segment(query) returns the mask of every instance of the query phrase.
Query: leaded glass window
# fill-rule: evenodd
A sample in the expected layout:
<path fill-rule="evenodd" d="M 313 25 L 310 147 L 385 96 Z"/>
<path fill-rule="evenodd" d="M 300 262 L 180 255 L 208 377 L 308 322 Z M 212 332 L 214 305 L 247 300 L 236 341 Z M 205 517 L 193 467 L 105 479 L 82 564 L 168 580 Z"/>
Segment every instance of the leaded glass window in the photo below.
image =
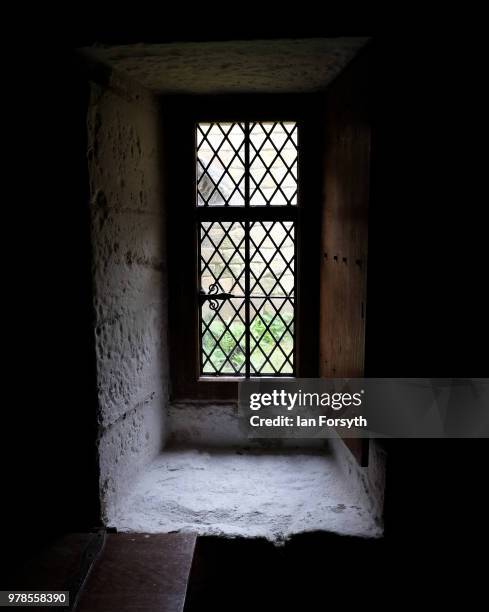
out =
<path fill-rule="evenodd" d="M 291 376 L 295 374 L 296 246 L 298 190 L 298 149 L 297 124 L 293 122 L 237 122 L 233 123 L 201 123 L 196 126 L 196 207 L 198 220 L 200 361 L 200 375 L 207 376 L 247 377 L 254 376 Z"/>

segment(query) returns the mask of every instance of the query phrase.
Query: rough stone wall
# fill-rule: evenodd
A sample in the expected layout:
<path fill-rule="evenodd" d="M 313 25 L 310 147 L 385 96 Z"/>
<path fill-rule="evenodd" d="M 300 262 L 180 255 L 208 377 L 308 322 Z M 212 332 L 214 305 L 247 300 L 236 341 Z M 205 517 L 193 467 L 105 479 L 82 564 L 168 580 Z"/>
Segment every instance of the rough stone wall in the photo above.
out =
<path fill-rule="evenodd" d="M 257 439 L 248 438 L 246 429 L 239 418 L 237 404 L 227 403 L 195 403 L 173 402 L 168 406 L 168 442 L 169 446 L 192 448 L 241 448 L 246 447 L 264 449 L 324 449 L 326 445 L 323 439 Z"/>
<path fill-rule="evenodd" d="M 159 107 L 152 95 L 112 74 L 103 85 L 91 81 L 88 120 L 88 156 L 91 198 L 92 244 L 98 399 L 100 482 L 102 517 L 108 522 L 137 475 L 160 451 L 164 443 L 168 381 L 167 330 L 167 282 L 165 248 L 165 227 L 161 175 L 162 163 Z"/>

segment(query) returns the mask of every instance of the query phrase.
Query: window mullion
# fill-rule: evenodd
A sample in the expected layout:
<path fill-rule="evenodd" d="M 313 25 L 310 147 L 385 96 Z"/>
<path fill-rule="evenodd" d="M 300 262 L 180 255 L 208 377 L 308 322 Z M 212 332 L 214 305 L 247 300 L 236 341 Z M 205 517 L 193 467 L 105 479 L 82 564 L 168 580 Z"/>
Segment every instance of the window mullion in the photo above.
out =
<path fill-rule="evenodd" d="M 251 362 L 250 349 L 250 267 L 250 225 L 251 221 L 248 217 L 245 222 L 245 335 L 245 346 L 246 352 L 245 373 L 246 379 L 250 378 L 250 366 Z M 245 207 L 248 211 L 250 203 L 250 124 L 247 120 L 245 123 Z"/>

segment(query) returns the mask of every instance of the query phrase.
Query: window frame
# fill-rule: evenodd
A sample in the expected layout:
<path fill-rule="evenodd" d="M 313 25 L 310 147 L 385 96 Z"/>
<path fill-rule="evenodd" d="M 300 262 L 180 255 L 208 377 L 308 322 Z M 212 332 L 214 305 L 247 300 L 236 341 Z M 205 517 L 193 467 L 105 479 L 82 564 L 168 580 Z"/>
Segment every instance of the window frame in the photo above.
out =
<path fill-rule="evenodd" d="M 169 341 L 172 367 L 170 373 L 170 399 L 179 402 L 227 403 L 237 400 L 239 382 L 245 377 L 200 375 L 200 337 L 198 291 L 200 280 L 200 268 L 198 259 L 200 220 L 246 220 L 250 218 L 265 221 L 290 220 L 295 222 L 295 313 L 294 336 L 295 372 L 293 376 L 273 376 L 274 381 L 317 375 L 317 333 L 313 334 L 314 322 L 319 320 L 317 292 L 319 287 L 315 256 L 320 243 L 319 220 L 314 211 L 319 212 L 320 193 L 319 182 L 313 188 L 303 189 L 308 174 L 314 174 L 306 170 L 309 156 L 304 149 L 304 143 L 309 141 L 317 128 L 313 123 L 316 96 L 310 95 L 296 96 L 274 95 L 269 96 L 216 96 L 174 97 L 170 112 L 167 103 L 165 111 L 173 118 L 163 128 L 167 165 L 165 197 L 169 209 L 168 224 L 168 257 L 170 296 L 169 305 Z M 195 131 L 198 122 L 293 121 L 298 125 L 298 184 L 297 205 L 277 206 L 197 206 L 195 194 L 196 177 L 195 148 Z M 310 294 L 311 301 L 301 298 Z M 188 347 L 188 351 L 182 351 L 182 346 Z M 177 185 L 177 178 L 184 184 Z M 262 375 L 259 380 L 269 377 Z"/>

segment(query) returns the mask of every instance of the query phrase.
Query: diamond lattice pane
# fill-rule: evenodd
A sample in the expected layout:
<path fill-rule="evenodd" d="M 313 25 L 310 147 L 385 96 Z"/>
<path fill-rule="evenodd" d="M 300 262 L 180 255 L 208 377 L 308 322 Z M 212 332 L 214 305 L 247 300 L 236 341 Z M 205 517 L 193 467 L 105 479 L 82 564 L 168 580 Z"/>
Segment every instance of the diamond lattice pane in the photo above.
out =
<path fill-rule="evenodd" d="M 244 296 L 245 288 L 245 230 L 244 223 L 238 222 L 224 221 L 220 222 L 201 222 L 200 227 L 200 284 L 202 290 L 208 293 L 212 285 L 218 284 L 220 292 L 230 293 L 237 295 Z"/>
<path fill-rule="evenodd" d="M 197 185 L 197 206 L 245 206 L 245 136 L 243 123 L 199 123 L 197 127 L 196 135 L 197 165 L 196 169 Z"/>
<path fill-rule="evenodd" d="M 276 206 L 297 205 L 297 124 L 293 122 L 262 122 L 250 124 L 250 206 Z"/>
<path fill-rule="evenodd" d="M 275 299 L 251 298 L 250 303 L 250 375 L 282 375 L 293 374 L 294 370 L 294 300 L 289 298 Z"/>
<path fill-rule="evenodd" d="M 209 298 L 201 303 L 201 346 L 202 374 L 207 375 L 243 375 L 245 371 L 246 332 L 245 323 L 246 318 L 244 297 L 245 287 L 245 227 L 243 222 L 202 222 L 200 226 L 200 279 L 201 289 Z M 233 297 L 218 297 L 224 293 Z M 211 297 L 217 293 L 217 298 Z"/>
<path fill-rule="evenodd" d="M 211 310 L 211 302 L 203 302 L 201 313 L 202 350 L 202 374 L 207 375 L 220 375 L 241 376 L 245 374 L 246 351 L 245 303 L 243 298 L 231 298 L 224 301 L 219 301 L 217 310 Z"/>
<path fill-rule="evenodd" d="M 257 222 L 251 223 L 250 230 L 250 296 L 280 297 L 285 296 L 293 297 L 294 290 L 295 257 L 294 222 Z"/>
<path fill-rule="evenodd" d="M 250 225 L 250 375 L 285 375 L 294 373 L 294 314 L 295 292 L 295 228 L 293 222 L 255 222 Z"/>

